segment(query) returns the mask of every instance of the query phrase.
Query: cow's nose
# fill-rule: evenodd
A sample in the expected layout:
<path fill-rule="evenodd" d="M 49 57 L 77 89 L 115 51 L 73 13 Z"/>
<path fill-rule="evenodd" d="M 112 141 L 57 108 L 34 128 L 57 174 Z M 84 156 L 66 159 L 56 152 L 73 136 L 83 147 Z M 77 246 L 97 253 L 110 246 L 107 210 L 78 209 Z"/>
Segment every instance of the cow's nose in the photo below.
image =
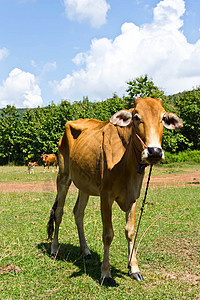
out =
<path fill-rule="evenodd" d="M 152 159 L 156 159 L 160 160 L 162 157 L 162 149 L 157 147 L 148 147 L 148 158 Z"/>

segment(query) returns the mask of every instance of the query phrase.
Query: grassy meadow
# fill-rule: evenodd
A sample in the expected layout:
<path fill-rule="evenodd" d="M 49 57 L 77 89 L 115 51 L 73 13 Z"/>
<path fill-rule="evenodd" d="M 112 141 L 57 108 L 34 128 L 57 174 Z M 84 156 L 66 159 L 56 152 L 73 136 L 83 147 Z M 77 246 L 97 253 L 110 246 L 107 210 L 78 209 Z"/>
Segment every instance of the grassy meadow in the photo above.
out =
<path fill-rule="evenodd" d="M 60 244 L 59 253 L 56 259 L 50 257 L 50 245 L 47 241 L 46 226 L 50 210 L 55 198 L 55 192 L 37 192 L 33 190 L 29 192 L 0 192 L 0 299 L 137 299 L 200 299 L 199 288 L 199 240 L 200 186 L 198 181 L 197 184 L 182 186 L 152 188 L 150 183 L 147 201 L 151 205 L 146 205 L 141 224 L 138 240 L 147 228 L 160 216 L 159 220 L 148 230 L 140 245 L 137 256 L 139 266 L 144 278 L 143 282 L 136 282 L 127 276 L 127 244 L 124 233 L 125 221 L 125 215 L 115 203 L 113 207 L 113 224 L 115 235 L 110 252 L 110 261 L 112 268 L 112 274 L 118 286 L 112 287 L 101 286 L 98 281 L 100 277 L 100 268 L 103 256 L 102 229 L 100 210 L 100 203 L 98 197 L 91 197 L 86 208 L 84 221 L 86 238 L 92 255 L 92 260 L 85 262 L 80 255 L 78 237 L 73 214 L 73 209 L 77 195 L 77 190 L 71 190 L 66 200 L 64 215 L 60 230 Z M 0 166 L 0 184 L 14 182 L 22 183 L 29 181 L 39 182 L 56 180 L 56 173 L 49 172 L 43 173 L 43 166 L 35 167 L 35 174 L 27 175 L 27 167 Z M 187 169 L 200 170 L 200 165 L 178 165 L 155 167 L 152 175 L 170 174 L 187 172 Z M 138 208 L 138 215 L 144 192 L 143 188 Z"/>

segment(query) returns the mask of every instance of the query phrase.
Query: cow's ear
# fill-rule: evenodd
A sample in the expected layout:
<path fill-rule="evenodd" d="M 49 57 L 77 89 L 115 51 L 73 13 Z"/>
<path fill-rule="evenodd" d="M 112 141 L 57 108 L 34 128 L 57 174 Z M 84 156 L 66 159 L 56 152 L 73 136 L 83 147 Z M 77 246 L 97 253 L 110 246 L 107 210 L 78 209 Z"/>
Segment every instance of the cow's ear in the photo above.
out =
<path fill-rule="evenodd" d="M 163 116 L 162 121 L 164 125 L 167 129 L 178 129 L 183 127 L 183 123 L 182 122 L 175 114 L 171 113 L 165 113 Z"/>
<path fill-rule="evenodd" d="M 132 119 L 132 113 L 130 111 L 126 110 L 122 110 L 116 113 L 110 118 L 110 122 L 115 125 L 117 125 L 123 127 L 128 126 L 130 123 Z"/>

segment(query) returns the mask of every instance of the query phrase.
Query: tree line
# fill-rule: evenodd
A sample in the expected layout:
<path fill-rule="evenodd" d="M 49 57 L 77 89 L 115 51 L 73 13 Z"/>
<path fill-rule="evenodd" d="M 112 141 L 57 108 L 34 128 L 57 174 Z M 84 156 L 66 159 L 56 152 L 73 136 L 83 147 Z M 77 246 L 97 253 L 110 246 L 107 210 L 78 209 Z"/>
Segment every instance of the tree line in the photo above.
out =
<path fill-rule="evenodd" d="M 58 105 L 52 104 L 45 107 L 38 107 L 34 109 L 28 109 L 20 110 L 13 106 L 8 105 L 0 111 L 0 164 L 16 164 L 20 165 L 27 164 L 28 161 L 41 161 L 40 156 L 45 153 L 53 153 L 57 154 L 57 148 L 58 142 L 64 131 L 65 123 L 70 120 L 75 120 L 81 118 L 93 118 L 104 121 L 109 119 L 114 113 L 122 109 L 128 109 L 134 106 L 134 97 L 145 97 L 162 98 L 164 108 L 168 111 L 176 113 L 182 120 L 184 125 L 181 130 L 175 131 L 164 130 L 163 141 L 163 148 L 170 153 L 175 153 L 189 149 L 198 151 L 200 144 L 200 88 L 169 96 L 165 96 L 163 91 L 154 85 L 153 81 L 146 75 L 127 82 L 127 96 L 119 97 L 114 93 L 113 97 L 101 102 L 90 102 L 87 97 L 82 100 L 71 103 L 68 101 L 63 101 Z"/>

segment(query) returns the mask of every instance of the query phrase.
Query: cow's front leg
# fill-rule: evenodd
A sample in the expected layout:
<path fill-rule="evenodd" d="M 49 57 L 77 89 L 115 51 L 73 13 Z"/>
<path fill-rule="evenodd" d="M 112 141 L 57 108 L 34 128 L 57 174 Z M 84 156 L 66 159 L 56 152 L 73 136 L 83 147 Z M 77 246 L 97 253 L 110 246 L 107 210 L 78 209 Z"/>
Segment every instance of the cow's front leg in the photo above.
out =
<path fill-rule="evenodd" d="M 139 269 L 137 261 L 136 256 L 135 250 L 133 250 L 133 246 L 135 233 L 135 218 L 137 203 L 138 199 L 132 206 L 130 210 L 126 213 L 126 223 L 125 232 L 128 243 L 128 260 L 130 271 L 130 276 L 131 278 L 136 280 L 139 281 L 143 280 L 143 277 Z"/>
<path fill-rule="evenodd" d="M 103 227 L 103 236 L 104 252 L 103 261 L 101 267 L 101 274 L 100 283 L 105 284 L 111 285 L 115 285 L 115 282 L 111 275 L 109 259 L 109 252 L 110 246 L 114 236 L 114 233 L 112 223 L 112 207 L 113 201 L 108 197 L 104 195 L 104 196 L 101 197 L 101 212 Z"/>

